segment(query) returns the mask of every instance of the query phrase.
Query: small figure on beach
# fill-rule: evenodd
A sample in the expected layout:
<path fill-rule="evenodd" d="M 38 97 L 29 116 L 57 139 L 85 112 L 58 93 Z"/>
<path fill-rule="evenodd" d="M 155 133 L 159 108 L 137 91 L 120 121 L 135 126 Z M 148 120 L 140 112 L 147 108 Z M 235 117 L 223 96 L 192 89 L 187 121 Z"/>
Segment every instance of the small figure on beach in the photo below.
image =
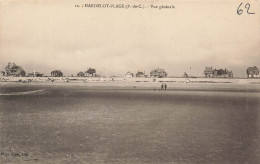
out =
<path fill-rule="evenodd" d="M 166 91 L 167 88 L 167 84 L 165 82 L 164 87 Z"/>
<path fill-rule="evenodd" d="M 164 86 L 163 82 L 161 85 L 161 90 L 163 90 Z"/>

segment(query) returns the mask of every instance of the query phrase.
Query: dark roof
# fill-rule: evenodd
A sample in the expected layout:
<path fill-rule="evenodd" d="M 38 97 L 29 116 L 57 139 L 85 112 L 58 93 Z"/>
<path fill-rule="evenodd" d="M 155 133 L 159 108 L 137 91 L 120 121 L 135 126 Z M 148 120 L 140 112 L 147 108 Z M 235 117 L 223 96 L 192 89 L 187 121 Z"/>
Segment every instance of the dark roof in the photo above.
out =
<path fill-rule="evenodd" d="M 139 71 L 135 74 L 139 74 L 143 75 L 145 73 L 140 71 Z"/>
<path fill-rule="evenodd" d="M 212 73 L 214 70 L 212 67 L 205 67 L 204 73 Z"/>
<path fill-rule="evenodd" d="M 133 75 L 134 74 L 128 71 L 126 74 L 126 75 L 129 74 Z"/>
<path fill-rule="evenodd" d="M 54 70 L 51 72 L 61 72 L 61 70 Z"/>
<path fill-rule="evenodd" d="M 37 72 L 33 72 L 28 74 L 42 74 L 43 76 L 43 73 Z"/>
<path fill-rule="evenodd" d="M 254 67 L 250 67 L 246 70 L 250 71 L 257 70 L 259 71 L 259 68 L 255 66 Z"/>
<path fill-rule="evenodd" d="M 162 69 L 156 68 L 158 69 L 153 69 L 151 72 L 151 73 L 156 72 L 161 73 L 165 73 L 167 72 L 163 69 Z"/>

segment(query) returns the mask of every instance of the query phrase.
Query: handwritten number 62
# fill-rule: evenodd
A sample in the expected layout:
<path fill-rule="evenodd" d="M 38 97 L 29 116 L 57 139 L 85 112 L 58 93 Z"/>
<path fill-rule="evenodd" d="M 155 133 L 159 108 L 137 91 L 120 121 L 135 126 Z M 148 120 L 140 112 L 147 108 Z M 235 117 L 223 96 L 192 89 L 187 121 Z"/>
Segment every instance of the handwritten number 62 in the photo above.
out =
<path fill-rule="evenodd" d="M 243 13 L 243 10 L 241 9 L 240 8 L 243 3 L 241 3 L 238 8 L 237 10 L 237 14 L 240 15 Z M 251 13 L 249 12 L 250 6 L 250 5 L 248 2 L 245 6 L 246 10 L 247 8 L 247 13 L 250 14 L 254 14 L 256 13 Z"/>

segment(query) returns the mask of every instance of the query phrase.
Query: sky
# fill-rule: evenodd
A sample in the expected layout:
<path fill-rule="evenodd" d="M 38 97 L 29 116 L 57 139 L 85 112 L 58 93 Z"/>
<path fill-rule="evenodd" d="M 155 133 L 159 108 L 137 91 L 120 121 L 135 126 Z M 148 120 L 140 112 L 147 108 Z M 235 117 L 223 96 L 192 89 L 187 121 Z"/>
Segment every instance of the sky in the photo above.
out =
<path fill-rule="evenodd" d="M 60 69 L 65 75 L 76 74 L 81 71 L 85 71 L 90 67 L 95 68 L 98 74 L 106 76 L 123 75 L 128 71 L 135 73 L 140 70 L 148 73 L 155 68 L 164 68 L 170 76 L 182 76 L 185 71 L 194 76 L 203 76 L 204 66 L 212 66 L 217 69 L 226 68 L 233 71 L 235 77 L 245 77 L 247 66 L 260 66 L 260 16 L 258 12 L 260 8 L 259 2 L 253 0 L 249 10 L 257 14 L 247 14 L 245 8 L 242 15 L 237 15 L 238 1 L 218 1 L 206 2 L 196 1 L 192 2 L 182 1 L 150 1 L 150 4 L 159 5 L 174 5 L 176 9 L 123 9 L 89 8 L 76 8 L 75 4 L 98 3 L 117 3 L 111 0 L 103 1 L 86 0 L 82 1 L 28 1 L 0 1 L 0 70 L 4 69 L 8 62 L 14 62 L 24 68 L 27 73 L 38 71 L 48 76 L 52 70 Z M 148 5 L 147 1 L 118 1 L 118 3 Z"/>

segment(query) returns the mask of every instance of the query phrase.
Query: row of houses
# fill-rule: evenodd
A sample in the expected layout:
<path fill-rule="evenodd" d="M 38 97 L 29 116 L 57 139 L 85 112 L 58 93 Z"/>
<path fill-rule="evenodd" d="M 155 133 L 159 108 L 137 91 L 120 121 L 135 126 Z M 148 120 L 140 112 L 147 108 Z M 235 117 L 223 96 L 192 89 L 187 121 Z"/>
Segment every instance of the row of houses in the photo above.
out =
<path fill-rule="evenodd" d="M 128 71 L 125 75 L 126 78 L 131 78 L 135 76 L 136 77 L 148 77 L 148 75 L 146 75 L 144 71 L 138 71 L 135 75 L 132 73 Z"/>
<path fill-rule="evenodd" d="M 233 72 L 226 69 L 227 68 L 223 69 L 213 69 L 212 66 L 210 67 L 205 67 L 204 73 L 205 77 L 209 77 L 207 78 L 214 77 L 220 77 L 233 78 Z"/>
<path fill-rule="evenodd" d="M 3 76 L 7 76 L 22 77 L 26 76 L 26 72 L 25 71 L 22 67 L 18 65 L 13 62 L 9 62 L 5 68 L 5 70 L 3 71 L 1 71 L 1 73 Z M 41 77 L 45 74 L 39 72 L 33 71 L 32 73 L 28 73 L 27 76 L 30 77 Z M 55 70 L 51 72 L 51 75 L 54 76 L 63 76 L 62 72 L 58 70 Z"/>
<path fill-rule="evenodd" d="M 7 76 L 26 76 L 26 73 L 22 67 L 17 65 L 14 63 L 7 63 L 9 64 L 5 67 L 5 71 L 1 71 L 2 75 Z M 101 76 L 96 73 L 96 69 L 92 68 L 89 67 L 87 71 L 83 72 L 83 71 L 78 72 L 77 75 L 79 77 L 99 77 Z M 167 77 L 168 73 L 163 69 L 158 68 L 153 70 L 150 73 L 150 77 L 158 78 L 162 78 Z M 54 70 L 51 72 L 51 76 L 54 77 L 62 77 L 63 75 L 62 71 L 60 70 Z M 39 72 L 33 71 L 33 72 L 28 74 L 27 76 L 32 77 L 41 77 L 45 74 Z M 144 73 L 146 72 L 139 71 L 135 74 L 136 77 L 147 77 L 149 76 Z M 125 74 L 125 77 L 129 78 L 134 77 L 134 73 L 128 72 Z"/>
<path fill-rule="evenodd" d="M 168 76 L 168 74 L 165 70 L 160 68 L 156 68 L 156 69 L 151 70 L 149 75 L 148 75 L 143 71 L 138 71 L 135 75 L 132 73 L 128 71 L 125 75 L 126 78 L 139 77 L 145 77 L 160 78 L 164 78 Z M 233 77 L 233 72 L 226 69 L 218 69 L 211 67 L 206 66 L 204 72 L 205 77 L 210 78 L 218 77 L 231 78 Z M 5 70 L 0 72 L 4 76 L 26 76 L 26 72 L 24 70 L 21 66 L 17 65 L 13 62 L 9 62 L 5 68 Z M 92 68 L 89 67 L 87 71 L 81 71 L 76 75 L 79 77 L 100 77 L 100 75 L 96 73 L 96 69 Z M 249 78 L 258 78 L 259 76 L 259 68 L 255 66 L 251 67 L 248 67 L 246 71 L 248 79 Z M 64 75 L 61 70 L 54 70 L 50 73 L 52 77 L 60 77 L 64 76 Z M 32 77 L 40 77 L 44 76 L 44 74 L 39 72 L 33 71 L 32 73 L 28 73 L 27 76 Z M 185 71 L 184 76 L 185 77 L 189 77 Z"/>
<path fill-rule="evenodd" d="M 220 77 L 233 78 L 233 72 L 226 69 L 216 69 L 215 67 L 215 69 L 211 66 L 212 67 L 207 67 L 206 65 L 204 72 L 205 77 L 209 78 Z M 251 67 L 248 67 L 246 71 L 247 74 L 247 78 L 258 78 L 259 76 L 259 68 L 255 66 Z"/>
<path fill-rule="evenodd" d="M 17 65 L 13 62 L 9 62 L 5 68 L 5 70 L 3 71 L 1 71 L 1 73 L 3 76 L 7 76 L 22 77 L 26 76 L 26 73 L 22 67 Z M 82 71 L 77 74 L 77 76 L 84 77 L 98 77 L 101 75 L 96 74 L 96 70 L 92 68 L 89 68 L 87 71 L 83 72 Z M 51 71 L 51 76 L 54 77 L 60 77 L 64 76 L 63 72 L 60 70 L 55 70 Z M 28 77 L 43 77 L 44 75 L 45 74 L 35 71 L 32 72 L 27 74 Z"/>
<path fill-rule="evenodd" d="M 84 71 L 79 71 L 81 72 L 77 73 L 77 77 L 102 77 L 100 75 L 96 73 L 96 69 L 89 67 L 87 71 L 83 72 Z"/>
<path fill-rule="evenodd" d="M 167 77 L 168 73 L 163 69 L 158 68 L 156 69 L 152 69 L 154 70 L 150 71 L 150 75 L 146 75 L 144 71 L 142 72 L 143 71 L 138 71 L 135 75 L 135 77 L 147 77 L 149 76 L 155 78 L 162 78 Z M 134 77 L 134 74 L 128 71 L 125 75 L 126 78 L 130 78 Z"/>

